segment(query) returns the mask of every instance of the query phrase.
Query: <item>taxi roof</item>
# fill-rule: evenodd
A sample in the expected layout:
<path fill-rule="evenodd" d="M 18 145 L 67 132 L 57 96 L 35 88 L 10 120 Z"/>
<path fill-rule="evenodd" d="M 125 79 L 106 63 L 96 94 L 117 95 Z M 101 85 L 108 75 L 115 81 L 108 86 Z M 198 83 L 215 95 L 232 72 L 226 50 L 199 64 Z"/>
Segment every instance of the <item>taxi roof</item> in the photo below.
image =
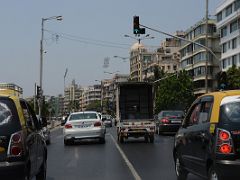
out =
<path fill-rule="evenodd" d="M 223 97 L 229 96 L 240 95 L 240 90 L 228 90 L 224 91 L 220 91 L 208 93 L 201 96 L 202 97 L 207 96 L 211 96 L 216 97 L 220 99 L 225 98 Z"/>
<path fill-rule="evenodd" d="M 0 96 L 4 97 L 8 97 L 12 99 L 19 99 L 21 94 L 18 92 L 13 90 L 5 89 L 0 89 Z"/>

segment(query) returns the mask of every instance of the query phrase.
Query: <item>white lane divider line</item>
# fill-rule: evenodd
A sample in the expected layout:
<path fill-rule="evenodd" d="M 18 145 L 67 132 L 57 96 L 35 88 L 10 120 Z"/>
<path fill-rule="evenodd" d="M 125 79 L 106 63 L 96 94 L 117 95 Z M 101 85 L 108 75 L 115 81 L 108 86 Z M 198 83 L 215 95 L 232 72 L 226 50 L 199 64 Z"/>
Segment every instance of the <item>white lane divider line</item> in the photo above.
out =
<path fill-rule="evenodd" d="M 125 154 L 114 138 L 111 133 L 110 136 L 114 143 L 121 155 L 127 165 L 135 179 L 136 180 L 141 180 L 141 178 L 133 166 L 131 162 L 130 162 Z"/>

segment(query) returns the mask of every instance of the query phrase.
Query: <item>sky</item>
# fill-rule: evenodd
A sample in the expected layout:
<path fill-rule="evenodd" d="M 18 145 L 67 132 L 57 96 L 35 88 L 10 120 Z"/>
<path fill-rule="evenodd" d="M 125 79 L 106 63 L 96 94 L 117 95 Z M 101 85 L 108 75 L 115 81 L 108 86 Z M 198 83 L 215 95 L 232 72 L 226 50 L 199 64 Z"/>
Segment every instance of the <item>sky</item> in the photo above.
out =
<path fill-rule="evenodd" d="M 129 73 L 129 61 L 125 62 L 120 58 L 114 58 L 114 56 L 129 57 L 129 52 L 131 47 L 136 41 L 132 32 L 133 15 L 140 16 L 140 24 L 173 34 L 176 30 L 186 30 L 200 20 L 205 16 L 205 0 L 100 0 L 40 0 L 36 1 L 30 0 L 9 0 L 5 1 L 1 0 L 0 13 L 0 20 L 1 24 L 0 35 L 0 83 L 14 83 L 23 88 L 23 94 L 25 98 L 34 95 L 34 83 L 39 84 L 40 54 L 41 24 L 41 19 L 59 15 L 63 16 L 63 21 L 52 20 L 44 21 L 44 37 L 43 46 L 44 50 L 43 63 L 43 89 L 45 95 L 56 96 L 63 93 L 64 85 L 64 75 L 67 68 L 68 70 L 65 80 L 65 84 L 69 86 L 74 78 L 76 83 L 84 87 L 98 83 L 94 80 L 100 80 L 108 78 L 113 78 L 111 74 L 105 72 L 113 73 L 118 71 L 123 74 Z M 141 42 L 147 47 L 155 47 L 160 45 L 161 41 L 167 37 L 161 34 L 146 30 L 146 34 L 150 34 L 155 39 L 146 39 Z M 215 15 L 216 9 L 223 0 L 209 0 L 209 15 Z M 108 67 L 103 67 L 104 63 L 104 59 L 109 59 L 109 63 Z M 125 34 L 132 36 L 133 38 L 124 37 Z"/>

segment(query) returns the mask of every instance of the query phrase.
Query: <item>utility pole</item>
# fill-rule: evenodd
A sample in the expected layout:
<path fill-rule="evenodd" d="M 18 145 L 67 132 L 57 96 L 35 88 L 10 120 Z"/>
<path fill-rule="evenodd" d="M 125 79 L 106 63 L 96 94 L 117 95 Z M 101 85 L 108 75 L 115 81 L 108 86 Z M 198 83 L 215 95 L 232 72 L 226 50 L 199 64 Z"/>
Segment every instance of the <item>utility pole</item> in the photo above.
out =
<path fill-rule="evenodd" d="M 207 94 L 208 92 L 208 62 L 209 58 L 208 54 L 208 50 L 207 48 L 206 51 L 206 56 L 205 71 L 205 90 Z M 206 0 L 206 26 L 205 24 L 206 28 L 206 35 L 205 39 L 206 43 L 205 41 L 205 46 L 208 48 L 208 0 Z"/>

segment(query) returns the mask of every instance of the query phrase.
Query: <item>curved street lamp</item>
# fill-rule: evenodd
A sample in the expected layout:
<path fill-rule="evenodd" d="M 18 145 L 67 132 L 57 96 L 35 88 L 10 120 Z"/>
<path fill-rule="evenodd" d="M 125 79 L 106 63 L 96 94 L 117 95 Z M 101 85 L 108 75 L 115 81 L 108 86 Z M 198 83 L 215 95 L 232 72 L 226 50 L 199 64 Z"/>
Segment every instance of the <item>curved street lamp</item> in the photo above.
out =
<path fill-rule="evenodd" d="M 61 21 L 63 19 L 62 16 L 53 16 L 46 18 L 42 18 L 41 25 L 41 32 L 40 49 L 40 81 L 39 79 L 40 83 L 40 89 L 41 89 L 39 101 L 39 117 L 41 117 L 42 104 L 43 96 L 42 80 L 43 74 L 43 55 L 44 51 L 43 47 L 44 31 L 44 22 L 50 20 L 56 20 Z"/>

